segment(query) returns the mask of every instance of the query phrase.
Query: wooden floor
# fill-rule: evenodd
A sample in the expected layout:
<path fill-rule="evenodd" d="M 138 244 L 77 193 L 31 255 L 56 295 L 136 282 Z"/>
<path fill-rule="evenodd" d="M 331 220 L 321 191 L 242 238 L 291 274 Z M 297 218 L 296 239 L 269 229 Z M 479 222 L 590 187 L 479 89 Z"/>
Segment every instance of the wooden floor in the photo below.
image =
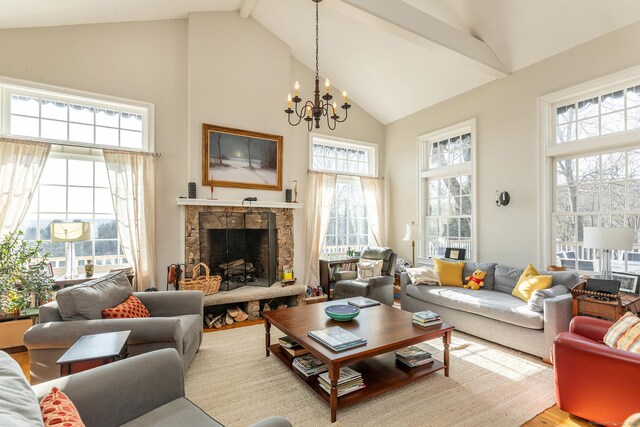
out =
<path fill-rule="evenodd" d="M 591 427 L 595 424 L 573 416 L 563 411 L 555 405 L 538 414 L 538 415 L 523 425 L 523 427 L 549 427 L 553 426 L 566 427 Z M 260 324 L 264 323 L 263 319 L 248 321 L 227 325 L 219 329 L 213 329 L 205 328 L 204 333 L 212 333 L 229 329 Z M 29 379 L 29 356 L 27 352 L 15 353 L 11 355 L 20 365 L 27 379 Z"/>

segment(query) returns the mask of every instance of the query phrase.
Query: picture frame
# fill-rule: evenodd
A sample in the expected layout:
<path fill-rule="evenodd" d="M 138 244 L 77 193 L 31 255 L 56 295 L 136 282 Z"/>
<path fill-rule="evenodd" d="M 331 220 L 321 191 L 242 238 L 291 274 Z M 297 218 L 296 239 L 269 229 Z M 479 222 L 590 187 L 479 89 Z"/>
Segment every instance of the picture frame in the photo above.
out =
<path fill-rule="evenodd" d="M 51 263 L 50 262 L 46 262 L 42 267 L 42 273 L 46 275 L 47 278 L 53 278 L 54 276 L 53 268 Z M 33 264 L 29 265 L 29 270 L 35 270 L 33 269 L 37 268 L 37 264 Z"/>
<path fill-rule="evenodd" d="M 446 248 L 445 251 L 445 258 L 457 260 L 462 261 L 460 260 L 465 260 L 466 253 L 466 249 L 460 248 Z"/>
<path fill-rule="evenodd" d="M 213 187 L 225 187 L 282 191 L 283 147 L 283 136 L 224 127 L 203 123 L 202 128 L 202 185 Z"/>
<path fill-rule="evenodd" d="M 638 294 L 639 292 L 640 276 L 633 274 L 621 272 L 612 272 L 612 278 L 620 281 L 621 283 L 619 291 L 632 294 Z"/>

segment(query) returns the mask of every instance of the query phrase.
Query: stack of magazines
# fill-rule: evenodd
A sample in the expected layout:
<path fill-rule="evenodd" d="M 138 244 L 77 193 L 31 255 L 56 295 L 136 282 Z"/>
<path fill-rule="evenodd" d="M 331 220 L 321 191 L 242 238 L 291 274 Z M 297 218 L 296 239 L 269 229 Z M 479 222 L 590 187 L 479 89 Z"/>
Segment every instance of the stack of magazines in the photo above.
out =
<path fill-rule="evenodd" d="M 356 298 L 351 298 L 347 300 L 347 304 L 360 308 L 366 308 L 368 307 L 380 305 L 380 302 L 377 301 L 369 298 L 363 297 L 354 297 Z"/>
<path fill-rule="evenodd" d="M 292 363 L 293 367 L 294 367 L 301 372 L 307 377 L 319 374 L 320 373 L 325 372 L 329 369 L 326 364 L 312 354 L 307 354 L 302 356 L 295 358 Z"/>
<path fill-rule="evenodd" d="M 309 331 L 308 335 L 333 350 L 337 352 L 360 346 L 365 345 L 367 341 L 342 328 L 337 326 L 333 326 L 322 330 Z"/>
<path fill-rule="evenodd" d="M 395 352 L 396 360 L 401 363 L 413 368 L 414 367 L 420 366 L 433 363 L 434 360 L 431 354 L 417 346 L 411 346 Z"/>
<path fill-rule="evenodd" d="M 361 389 L 365 387 L 361 374 L 354 370 L 348 367 L 341 368 L 337 386 L 338 392 L 338 397 L 342 396 Z M 318 378 L 320 387 L 328 393 L 330 393 L 331 383 L 327 372 L 320 374 Z"/>
<path fill-rule="evenodd" d="M 283 350 L 287 352 L 290 356 L 290 358 L 304 355 L 309 353 L 309 351 L 300 345 L 298 342 L 287 336 L 279 338 L 279 344 Z"/>
<path fill-rule="evenodd" d="M 417 312 L 413 314 L 413 323 L 425 327 L 443 324 L 441 317 L 435 313 L 429 310 L 424 310 L 426 311 Z"/>

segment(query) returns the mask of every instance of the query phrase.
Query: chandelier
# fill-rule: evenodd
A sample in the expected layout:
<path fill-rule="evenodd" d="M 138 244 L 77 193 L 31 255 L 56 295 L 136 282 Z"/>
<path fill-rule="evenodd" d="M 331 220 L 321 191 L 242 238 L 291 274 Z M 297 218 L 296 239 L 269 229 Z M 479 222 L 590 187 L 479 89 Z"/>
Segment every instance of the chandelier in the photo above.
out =
<path fill-rule="evenodd" d="M 320 128 L 320 121 L 324 115 L 326 118 L 329 129 L 334 130 L 337 124 L 346 121 L 348 114 L 348 109 L 352 106 L 347 101 L 347 94 L 344 90 L 342 94 L 344 103 L 339 107 L 345 111 L 342 119 L 338 113 L 338 107 L 336 102 L 330 103 L 333 97 L 330 93 L 330 83 L 328 77 L 325 82 L 325 93 L 322 97 L 320 96 L 319 63 L 319 56 L 318 52 L 319 40 L 319 11 L 319 2 L 323 0 L 313 0 L 316 4 L 316 68 L 314 98 L 313 101 L 309 100 L 300 106 L 302 100 L 299 96 L 299 92 L 300 86 L 297 80 L 295 83 L 295 90 L 294 97 L 288 95 L 287 107 L 286 111 L 289 124 L 293 126 L 299 125 L 303 119 L 307 122 L 308 130 L 311 131 L 315 123 L 315 128 Z M 292 114 L 295 114 L 294 121 L 292 121 Z M 292 108 L 292 103 L 296 105 Z"/>

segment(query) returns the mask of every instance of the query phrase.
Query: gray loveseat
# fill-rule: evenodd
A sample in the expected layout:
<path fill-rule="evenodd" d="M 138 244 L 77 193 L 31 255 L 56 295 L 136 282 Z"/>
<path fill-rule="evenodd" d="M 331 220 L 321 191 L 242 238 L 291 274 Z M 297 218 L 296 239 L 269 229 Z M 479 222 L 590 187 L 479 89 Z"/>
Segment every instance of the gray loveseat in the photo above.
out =
<path fill-rule="evenodd" d="M 148 353 L 135 358 L 127 359 L 38 385 L 31 388 L 17 363 L 7 354 L 0 350 L 0 427 L 43 426 L 39 402 L 55 386 L 65 393 L 77 408 L 81 418 L 87 427 L 138 426 L 164 426 L 215 427 L 221 425 L 185 397 L 181 358 L 175 350 L 165 349 Z M 291 427 L 290 423 L 282 417 L 271 417 L 256 423 L 253 427 Z"/>
<path fill-rule="evenodd" d="M 388 305 L 393 305 L 393 284 L 395 280 L 395 266 L 397 256 L 391 248 L 387 248 L 367 247 L 362 250 L 361 259 L 378 260 L 383 260 L 382 271 L 382 276 L 373 277 L 366 281 L 358 280 L 358 273 L 354 271 L 347 271 L 334 273 L 334 277 L 336 281 L 333 297 L 335 300 L 340 299 L 356 297 L 367 297 Z"/>
<path fill-rule="evenodd" d="M 551 345 L 558 333 L 568 330 L 572 315 L 572 295 L 568 293 L 544 300 L 542 313 L 530 310 L 527 303 L 510 295 L 524 269 L 505 266 L 492 263 L 466 263 L 463 270 L 463 279 L 471 274 L 477 269 L 487 271 L 483 288 L 475 290 L 446 286 L 412 285 L 406 272 L 401 274 L 401 305 L 403 310 L 414 312 L 425 310 L 431 310 L 439 314 L 445 322 L 454 326 L 459 330 L 548 360 Z M 552 272 L 542 271 L 540 273 L 554 276 L 552 286 L 561 285 L 568 289 L 579 282 L 579 275 L 574 272 Z"/>
<path fill-rule="evenodd" d="M 182 358 L 184 372 L 201 345 L 203 332 L 203 293 L 198 291 L 132 292 L 130 284 L 123 272 L 107 275 L 89 282 L 60 290 L 56 296 L 56 301 L 41 306 L 39 312 L 39 324 L 32 327 L 25 333 L 24 341 L 30 356 L 31 383 L 35 384 L 59 377 L 59 367 L 56 362 L 81 336 L 114 331 L 131 330 L 128 345 L 129 356 L 134 356 L 151 351 L 164 348 L 175 348 Z M 128 298 L 132 294 L 139 298 L 151 314 L 151 318 L 115 319 L 102 319 L 101 310 L 105 308 L 114 307 Z"/>

